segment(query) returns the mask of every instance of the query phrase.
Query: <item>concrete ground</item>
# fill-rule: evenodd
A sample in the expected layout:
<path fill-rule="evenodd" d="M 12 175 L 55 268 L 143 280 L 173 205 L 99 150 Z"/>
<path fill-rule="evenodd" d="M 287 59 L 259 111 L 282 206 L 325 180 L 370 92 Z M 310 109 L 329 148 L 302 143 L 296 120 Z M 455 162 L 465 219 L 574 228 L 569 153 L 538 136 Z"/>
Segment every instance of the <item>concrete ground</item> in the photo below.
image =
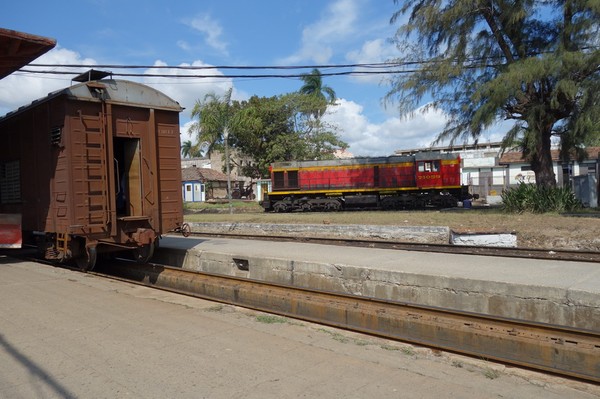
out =
<path fill-rule="evenodd" d="M 600 398 L 599 387 L 431 350 L 268 315 L 57 268 L 0 257 L 0 398 L 351 398 Z"/>

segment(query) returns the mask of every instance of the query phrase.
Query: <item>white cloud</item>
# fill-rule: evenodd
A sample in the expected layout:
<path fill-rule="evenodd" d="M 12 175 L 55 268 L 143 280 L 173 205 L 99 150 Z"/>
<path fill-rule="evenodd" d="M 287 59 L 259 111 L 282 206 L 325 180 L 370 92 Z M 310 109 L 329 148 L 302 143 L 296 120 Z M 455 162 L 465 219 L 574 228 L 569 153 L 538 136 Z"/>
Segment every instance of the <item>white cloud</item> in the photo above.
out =
<path fill-rule="evenodd" d="M 359 64 L 380 63 L 399 55 L 394 45 L 387 42 L 383 39 L 375 39 L 364 43 L 360 50 L 355 50 L 346 54 L 346 58 L 350 63 Z M 380 83 L 382 79 L 381 75 L 373 74 L 369 75 L 359 75 L 350 77 L 355 81 L 365 83 Z M 354 70 L 364 70 L 364 68 L 357 68 Z"/>
<path fill-rule="evenodd" d="M 187 52 L 192 51 L 192 48 L 188 42 L 184 40 L 178 40 L 176 43 L 178 47 Z"/>
<path fill-rule="evenodd" d="M 232 87 L 233 83 L 231 79 L 220 78 L 224 74 L 217 69 L 202 69 L 198 70 L 174 69 L 169 68 L 163 69 L 148 69 L 143 73 L 154 74 L 161 74 L 175 76 L 171 78 L 144 77 L 141 82 L 155 88 L 175 100 L 179 102 L 181 106 L 185 108 L 181 116 L 183 120 L 188 119 L 195 103 L 198 100 L 202 101 L 207 94 L 212 93 L 221 96 Z M 191 64 L 183 63 L 178 66 L 208 67 L 213 66 L 198 60 Z M 189 78 L 175 77 L 186 75 L 218 76 L 216 77 L 201 77 Z M 165 62 L 159 60 L 154 63 L 154 66 L 168 66 Z M 234 90 L 232 97 L 235 99 L 244 95 Z"/>
<path fill-rule="evenodd" d="M 189 134 L 189 130 L 192 125 L 195 122 L 190 120 L 180 126 L 180 130 L 181 134 L 180 139 L 181 143 L 185 142 L 186 141 L 191 140 L 193 143 L 196 142 L 196 138 Z"/>
<path fill-rule="evenodd" d="M 430 110 L 424 113 L 416 112 L 411 118 L 403 119 L 396 117 L 392 117 L 379 124 L 371 123 L 363 113 L 363 107 L 355 102 L 339 98 L 337 107 L 332 107 L 331 112 L 326 115 L 324 120 L 337 126 L 340 137 L 350 145 L 348 151 L 357 156 L 385 156 L 392 155 L 395 150 L 428 147 L 435 138 L 436 134 L 442 130 L 446 121 L 444 114 L 440 111 Z"/>
<path fill-rule="evenodd" d="M 301 48 L 296 52 L 288 57 L 279 61 L 279 63 L 289 65 L 309 61 L 319 64 L 327 63 L 333 55 L 333 45 L 342 41 L 355 32 L 355 22 L 359 13 L 358 0 L 337 0 L 331 4 L 321 18 L 316 22 L 304 28 L 302 35 Z"/>
<path fill-rule="evenodd" d="M 185 20 L 184 23 L 190 27 L 204 35 L 206 44 L 223 54 L 228 56 L 228 49 L 227 51 L 228 44 L 222 39 L 223 29 L 219 22 L 211 18 L 211 16 L 207 14 L 201 14 L 189 20 Z"/>
<path fill-rule="evenodd" d="M 0 81 L 0 116 L 21 106 L 26 105 L 35 100 L 46 96 L 52 92 L 69 86 L 73 75 L 53 75 L 32 73 L 16 72 L 1 80 Z M 60 47 L 56 47 L 33 62 L 37 64 L 70 65 L 79 64 L 95 65 L 96 61 L 90 58 L 82 58 L 79 53 Z M 45 67 L 34 67 L 28 66 L 23 69 L 33 70 L 72 71 L 81 71 L 81 68 Z"/>

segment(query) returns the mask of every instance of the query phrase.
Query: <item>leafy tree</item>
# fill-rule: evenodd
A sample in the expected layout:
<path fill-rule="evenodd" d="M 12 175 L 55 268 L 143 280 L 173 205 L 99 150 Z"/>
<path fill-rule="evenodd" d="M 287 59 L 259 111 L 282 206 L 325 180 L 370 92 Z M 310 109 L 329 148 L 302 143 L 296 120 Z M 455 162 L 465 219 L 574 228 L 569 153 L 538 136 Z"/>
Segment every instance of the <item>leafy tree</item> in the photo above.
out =
<path fill-rule="evenodd" d="M 428 106 L 444 110 L 450 119 L 436 140 L 478 139 L 484 130 L 502 119 L 515 120 L 514 126 L 506 133 L 503 143 L 504 148 L 519 146 L 530 162 L 538 185 L 548 187 L 556 186 L 550 150 L 553 137 L 557 137 L 561 145 L 561 153 L 564 158 L 575 149 L 580 154 L 582 145 L 600 135 L 600 52 L 599 48 L 600 4 L 599 0 L 447 0 L 394 0 L 400 7 L 390 20 L 395 23 L 408 16 L 395 35 L 395 43 L 405 54 L 396 61 L 412 66 L 410 71 L 392 77 L 392 88 L 386 96 L 386 100 L 397 100 L 402 114 L 413 112 L 428 95 L 433 99 Z"/>
<path fill-rule="evenodd" d="M 313 108 L 310 111 L 313 116 L 318 120 L 322 117 L 326 110 L 327 106 L 334 103 L 336 99 L 336 93 L 332 88 L 326 85 L 323 85 L 322 77 L 320 71 L 316 68 L 311 71 L 311 74 L 303 74 L 301 78 L 304 83 L 298 92 L 312 98 L 312 104 Z"/>
<path fill-rule="evenodd" d="M 329 127 L 310 118 L 304 111 L 313 106 L 314 102 L 297 93 L 292 93 L 286 95 L 267 98 L 254 96 L 247 101 L 239 103 L 239 120 L 243 122 L 239 124 L 232 130 L 233 138 L 231 144 L 240 152 L 253 159 L 252 163 L 239 166 L 245 175 L 255 177 L 267 177 L 269 165 L 274 162 L 307 159 L 325 159 L 332 158 L 335 151 L 339 148 L 346 148 L 347 144 L 340 140 L 334 131 Z M 319 128 L 314 128 L 318 122 Z"/>
<path fill-rule="evenodd" d="M 271 148 L 278 137 L 285 137 L 293 135 L 293 127 L 290 120 L 292 110 L 278 96 L 269 98 L 254 96 L 239 104 L 240 119 L 246 122 L 239 125 L 232 131 L 233 135 L 232 145 L 239 151 L 253 160 L 253 162 L 240 166 L 242 174 L 256 178 L 267 177 L 269 165 L 275 160 L 271 153 Z"/>
<path fill-rule="evenodd" d="M 231 101 L 231 89 L 222 98 L 211 93 L 206 95 L 203 101 L 197 101 L 192 111 L 192 117 L 195 121 L 189 130 L 198 140 L 199 146 L 206 148 L 207 154 L 227 148 L 233 149 L 237 152 L 239 161 L 249 157 L 253 161 L 236 163 L 236 157 L 229 159 L 243 175 L 255 178 L 267 177 L 270 164 L 277 161 L 312 159 L 331 159 L 336 149 L 348 147 L 346 143 L 340 140 L 333 128 L 320 121 L 315 115 L 318 109 L 317 117 L 322 115 L 323 99 L 317 95 L 295 93 L 267 98 L 254 96 L 246 101 Z M 224 146 L 226 130 L 228 134 L 228 147 Z M 322 90 L 328 92 L 330 88 L 324 88 L 320 85 Z"/>
<path fill-rule="evenodd" d="M 325 123 L 320 118 L 314 118 L 313 110 L 318 108 L 322 104 L 322 100 L 316 96 L 306 95 L 298 93 L 290 93 L 281 98 L 292 110 L 292 120 L 294 131 L 296 132 L 301 143 L 295 152 L 291 159 L 302 160 L 334 159 L 335 150 L 348 148 L 348 144 L 341 140 L 338 136 L 333 126 Z"/>

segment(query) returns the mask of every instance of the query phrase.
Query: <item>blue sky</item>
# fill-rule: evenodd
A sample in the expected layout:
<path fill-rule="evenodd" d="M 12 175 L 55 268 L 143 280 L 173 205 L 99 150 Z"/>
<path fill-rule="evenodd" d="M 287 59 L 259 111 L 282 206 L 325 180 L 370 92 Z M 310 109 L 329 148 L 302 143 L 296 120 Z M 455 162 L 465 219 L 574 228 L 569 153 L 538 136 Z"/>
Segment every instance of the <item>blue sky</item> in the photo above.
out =
<path fill-rule="evenodd" d="M 398 56 L 398 51 L 389 41 L 397 27 L 389 24 L 390 17 L 397 7 L 392 0 L 216 0 L 184 1 L 122 0 L 34 1 L 7 1 L 0 16 L 0 27 L 53 38 L 57 40 L 56 48 L 33 63 L 66 64 L 176 66 L 184 65 L 215 66 L 317 65 L 334 64 L 377 63 Z M 382 100 L 390 87 L 378 77 L 324 77 L 324 83 L 334 89 L 339 99 L 337 106 L 331 108 L 326 120 L 336 126 L 340 137 L 350 144 L 349 152 L 357 156 L 374 155 L 391 155 L 395 150 L 428 146 L 443 127 L 445 117 L 441 112 L 431 111 L 409 119 L 400 118 L 393 104 L 383 107 Z M 273 96 L 298 90 L 303 82 L 295 78 L 229 79 L 225 75 L 244 71 L 216 69 L 193 74 L 219 74 L 224 78 L 152 78 L 130 78 L 153 86 L 175 99 L 187 109 L 181 113 L 182 140 L 189 139 L 186 132 L 194 102 L 210 92 L 221 94 L 233 86 L 233 98 L 243 100 L 253 95 Z M 71 76 L 16 73 L 0 82 L 0 115 L 43 96 L 50 92 L 70 85 Z M 160 70 L 161 73 L 186 74 L 180 70 Z M 114 68 L 112 72 L 130 72 Z"/>

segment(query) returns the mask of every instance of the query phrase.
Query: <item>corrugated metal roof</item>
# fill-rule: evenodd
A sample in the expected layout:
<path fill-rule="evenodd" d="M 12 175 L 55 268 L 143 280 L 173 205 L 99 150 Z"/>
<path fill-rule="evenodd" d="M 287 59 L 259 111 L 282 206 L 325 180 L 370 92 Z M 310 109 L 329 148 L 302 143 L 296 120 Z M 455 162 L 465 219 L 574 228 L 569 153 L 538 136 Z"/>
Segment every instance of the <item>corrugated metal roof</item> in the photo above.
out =
<path fill-rule="evenodd" d="M 98 102 L 103 100 L 115 104 L 122 104 L 142 108 L 160 109 L 181 112 L 183 109 L 178 102 L 172 99 L 163 93 L 149 86 L 131 81 L 106 79 L 81 83 L 50 93 L 46 96 L 7 114 L 2 118 L 8 118 L 26 110 L 33 106 L 59 96 L 64 95 L 74 99 L 85 101 Z"/>

